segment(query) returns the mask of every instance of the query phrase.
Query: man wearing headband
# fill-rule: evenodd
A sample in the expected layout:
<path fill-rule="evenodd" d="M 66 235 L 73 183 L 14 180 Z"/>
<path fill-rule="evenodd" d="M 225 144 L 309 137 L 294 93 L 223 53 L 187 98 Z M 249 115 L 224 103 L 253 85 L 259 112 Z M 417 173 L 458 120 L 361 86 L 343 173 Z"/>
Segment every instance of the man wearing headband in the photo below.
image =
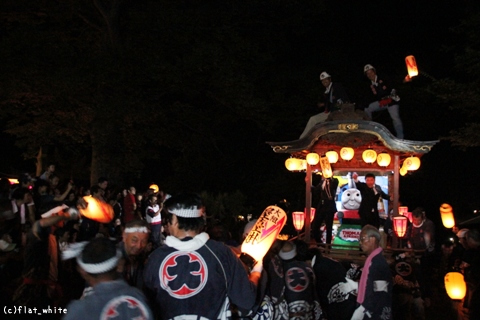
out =
<path fill-rule="evenodd" d="M 140 289 L 143 289 L 143 275 L 144 265 L 146 258 L 146 254 L 145 250 L 147 246 L 150 233 L 150 230 L 146 221 L 142 220 L 132 220 L 126 224 L 123 234 L 123 240 L 118 245 L 118 247 L 122 253 L 122 259 L 120 270 L 125 281 L 129 284 Z"/>
<path fill-rule="evenodd" d="M 130 286 L 122 279 L 118 279 L 117 265 L 121 257 L 121 253 L 112 241 L 106 238 L 96 238 L 88 243 L 77 246 L 78 251 L 70 256 L 76 256 L 79 271 L 81 275 L 85 280 L 93 289 L 84 299 L 71 302 L 66 309 L 67 315 L 62 319 L 66 320 L 91 318 L 92 319 L 106 319 L 112 317 L 120 319 L 153 319 L 152 314 L 146 302 L 144 295 L 137 289 Z"/>
<path fill-rule="evenodd" d="M 315 315 L 319 305 L 314 299 L 315 295 L 315 285 L 313 272 L 306 262 L 296 259 L 297 255 L 297 247 L 292 241 L 286 241 L 283 245 L 278 255 L 283 262 L 284 277 L 285 283 L 285 298 L 288 304 L 289 319 L 316 319 Z"/>
<path fill-rule="evenodd" d="M 27 242 L 24 253 L 22 277 L 22 282 L 14 294 L 13 301 L 15 304 L 33 308 L 45 308 L 57 301 L 60 297 L 59 270 L 59 266 L 58 245 L 52 229 L 56 225 L 71 219 L 78 219 L 78 212 L 72 208 L 66 211 L 64 206 L 59 206 L 49 211 L 51 215 L 36 221 L 27 235 Z"/>
<path fill-rule="evenodd" d="M 167 319 L 181 318 L 186 319 L 225 319 L 231 317 L 230 302 L 236 305 L 242 314 L 246 314 L 254 306 L 258 281 L 260 277 L 261 265 L 255 265 L 249 275 L 241 261 L 236 257 L 232 250 L 222 243 L 210 239 L 207 233 L 203 232 L 205 225 L 205 215 L 202 200 L 196 194 L 180 194 L 167 200 L 164 205 L 167 214 L 166 219 L 168 224 L 170 235 L 166 238 L 165 245 L 156 249 L 149 257 L 145 270 L 145 286 L 152 290 L 160 310 L 160 319 Z"/>

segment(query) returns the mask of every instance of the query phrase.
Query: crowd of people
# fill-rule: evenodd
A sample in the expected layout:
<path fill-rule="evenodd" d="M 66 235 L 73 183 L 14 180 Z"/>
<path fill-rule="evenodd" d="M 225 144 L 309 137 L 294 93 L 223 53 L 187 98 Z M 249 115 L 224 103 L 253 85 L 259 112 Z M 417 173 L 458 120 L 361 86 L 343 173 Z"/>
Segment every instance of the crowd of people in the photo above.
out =
<path fill-rule="evenodd" d="M 390 256 L 385 254 L 385 234 L 390 233 L 387 224 L 384 232 L 379 230 L 378 221 L 370 216 L 375 213 L 369 206 L 363 214 L 362 228 L 358 241 L 365 260 L 361 265 L 348 260 L 336 261 L 321 253 L 318 247 L 300 240 L 276 240 L 262 261 L 245 261 L 240 254 L 239 242 L 232 241 L 231 230 L 223 230 L 221 225 L 210 225 L 206 218 L 206 209 L 199 195 L 186 193 L 171 196 L 157 187 L 147 188 L 140 198 L 134 186 L 116 191 L 109 189 L 108 179 L 102 178 L 88 190 L 77 190 L 73 181 L 60 184 L 54 167 L 50 166 L 43 175 L 34 179 L 27 175 L 20 177 L 18 185 L 13 188 L 2 180 L 0 216 L 0 260 L 1 300 L 5 302 L 5 310 L 18 306 L 37 312 L 50 308 L 65 311 L 51 316 L 67 319 L 106 318 L 131 319 L 306 319 L 424 319 L 433 293 L 432 275 L 437 271 L 440 259 L 443 271 L 460 270 L 464 273 L 469 292 L 464 301 L 455 305 L 459 315 L 473 319 L 478 316 L 479 232 L 474 229 L 457 231 L 458 244 L 443 244 L 442 259 L 436 253 L 434 226 L 420 207 L 414 210 L 403 251 Z M 83 205 L 80 197 L 88 195 L 112 205 L 114 217 L 110 223 L 101 223 L 79 215 L 77 208 Z M 330 214 L 330 203 L 336 184 L 322 183 L 324 212 L 323 219 Z M 368 179 L 361 192 L 371 192 L 376 201 L 382 195 Z M 244 238 L 255 223 L 253 219 L 244 226 Z"/>

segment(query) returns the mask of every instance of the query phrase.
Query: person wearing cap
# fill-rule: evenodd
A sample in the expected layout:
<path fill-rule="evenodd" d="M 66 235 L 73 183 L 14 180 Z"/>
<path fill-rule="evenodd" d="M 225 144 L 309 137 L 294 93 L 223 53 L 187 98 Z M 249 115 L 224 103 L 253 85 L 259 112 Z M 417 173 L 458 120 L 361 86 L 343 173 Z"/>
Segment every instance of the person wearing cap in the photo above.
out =
<path fill-rule="evenodd" d="M 117 245 L 122 254 L 122 259 L 119 270 L 127 283 L 142 290 L 144 289 L 143 276 L 145 262 L 147 258 L 146 251 L 147 246 L 150 236 L 150 231 L 148 223 L 143 220 L 132 220 L 126 224 L 123 232 L 122 241 Z"/>
<path fill-rule="evenodd" d="M 205 209 L 199 195 L 186 193 L 173 196 L 164 203 L 164 208 L 170 235 L 166 238 L 164 246 L 157 248 L 149 257 L 145 270 L 145 284 L 152 292 L 155 297 L 155 301 L 160 310 L 160 319 L 224 319 L 231 317 L 230 303 L 235 304 L 242 314 L 247 314 L 255 304 L 258 283 L 262 269 L 261 262 L 257 263 L 248 275 L 246 268 L 232 250 L 222 243 L 209 239 L 208 234 L 203 231 L 205 226 Z"/>
<path fill-rule="evenodd" d="M 316 319 L 315 315 L 316 305 L 319 304 L 315 300 L 316 295 L 315 290 L 315 283 L 314 274 L 312 270 L 305 261 L 301 261 L 297 259 L 297 247 L 292 241 L 286 241 L 283 245 L 278 255 L 283 262 L 285 289 L 284 295 L 288 305 L 289 319 Z"/>
<path fill-rule="evenodd" d="M 335 110 L 334 109 L 337 104 L 341 104 L 350 101 L 347 94 L 341 83 L 336 82 L 332 82 L 331 75 L 324 71 L 320 75 L 320 80 L 322 84 L 326 89 L 323 96 L 322 102 L 319 102 L 317 106 L 325 108 L 325 114 L 330 112 Z"/>
<path fill-rule="evenodd" d="M 128 285 L 124 280 L 118 277 L 117 268 L 118 263 L 122 255 L 113 242 L 107 238 L 96 238 L 87 243 L 79 243 L 76 248 L 78 252 L 66 252 L 70 255 L 63 258 L 75 257 L 77 262 L 79 273 L 92 288 L 81 300 L 76 300 L 69 303 L 65 310 L 66 314 L 63 318 L 64 320 L 85 319 L 107 319 L 111 318 L 120 319 L 154 319 L 145 297 L 141 291 Z"/>
<path fill-rule="evenodd" d="M 387 86 L 383 79 L 379 78 L 374 67 L 370 64 L 364 65 L 364 73 L 370 81 L 371 97 L 370 101 L 371 101 L 365 111 L 370 119 L 372 118 L 372 113 L 375 112 L 387 109 L 392 120 L 394 128 L 396 132 L 396 137 L 400 139 L 404 139 L 403 126 L 399 111 L 399 101 L 400 99 L 393 88 Z"/>
<path fill-rule="evenodd" d="M 326 89 L 322 97 L 317 105 L 319 108 L 323 108 L 323 112 L 322 112 L 311 117 L 310 118 L 303 132 L 299 138 L 302 138 L 318 123 L 326 121 L 327 118 L 330 112 L 334 110 L 335 106 L 349 101 L 348 95 L 345 90 L 341 84 L 336 82 L 332 82 L 331 75 L 324 71 L 320 75 L 320 80 L 322 84 Z"/>
<path fill-rule="evenodd" d="M 392 275 L 388 264 L 382 253 L 382 249 L 380 246 L 381 235 L 377 228 L 371 225 L 367 225 L 362 228 L 359 239 L 359 244 L 361 249 L 367 256 L 359 283 L 351 281 L 347 281 L 346 285 L 352 289 L 357 288 L 358 293 L 357 298 L 357 307 L 352 316 L 351 320 L 374 319 L 392 319 L 392 296 L 393 290 Z"/>

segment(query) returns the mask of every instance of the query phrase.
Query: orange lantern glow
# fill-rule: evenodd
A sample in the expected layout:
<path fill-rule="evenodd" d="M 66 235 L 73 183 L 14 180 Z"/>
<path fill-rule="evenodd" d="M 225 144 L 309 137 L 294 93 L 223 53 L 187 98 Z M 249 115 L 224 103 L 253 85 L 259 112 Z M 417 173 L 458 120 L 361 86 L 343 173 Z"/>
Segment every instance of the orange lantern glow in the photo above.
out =
<path fill-rule="evenodd" d="M 450 298 L 456 300 L 460 300 L 464 298 L 466 294 L 466 284 L 464 280 L 464 278 L 462 274 L 458 272 L 450 272 L 445 275 L 444 281 L 445 287 L 447 293 Z"/>
<path fill-rule="evenodd" d="M 399 171 L 399 172 L 401 176 L 405 176 L 406 175 L 408 171 L 406 167 L 404 166 L 402 166 Z"/>
<path fill-rule="evenodd" d="M 310 218 L 310 222 L 313 222 L 313 220 L 315 216 L 316 210 L 315 208 L 311 208 Z M 305 216 L 306 218 L 306 207 L 304 210 Z"/>
<path fill-rule="evenodd" d="M 362 157 L 365 163 L 370 163 L 368 164 L 375 162 L 375 161 L 377 158 L 377 154 L 374 150 L 370 149 L 366 149 L 362 154 Z"/>
<path fill-rule="evenodd" d="M 154 184 L 151 184 L 149 187 L 149 189 L 152 189 L 154 193 L 156 193 L 160 190 L 159 189 L 158 185 Z"/>
<path fill-rule="evenodd" d="M 307 170 L 307 160 L 305 159 L 301 159 L 300 162 L 301 162 L 301 166 L 300 170 Z"/>
<path fill-rule="evenodd" d="M 320 157 L 317 153 L 310 153 L 306 155 L 306 160 L 309 165 L 314 165 L 318 164 Z"/>
<path fill-rule="evenodd" d="M 400 206 L 398 210 L 400 216 L 401 215 L 407 216 L 406 215 L 406 214 L 408 211 L 408 207 L 406 206 Z"/>
<path fill-rule="evenodd" d="M 413 223 L 413 217 L 412 212 L 405 212 L 407 213 L 403 216 L 406 216 L 410 222 L 411 223 Z"/>
<path fill-rule="evenodd" d="M 410 55 L 405 58 L 405 60 L 406 64 L 408 73 L 409 78 L 413 77 L 418 76 L 418 70 L 415 58 L 413 55 Z"/>
<path fill-rule="evenodd" d="M 302 164 L 300 159 L 292 158 L 290 158 L 286 160 L 285 163 L 286 168 L 290 171 L 295 171 L 303 169 L 301 168 Z"/>
<path fill-rule="evenodd" d="M 353 158 L 354 154 L 354 149 L 350 147 L 343 147 L 340 151 L 340 157 L 344 160 L 349 161 Z"/>
<path fill-rule="evenodd" d="M 327 152 L 325 154 L 329 162 L 332 164 L 336 163 L 338 160 L 338 153 L 335 151 L 331 150 Z"/>
<path fill-rule="evenodd" d="M 383 152 L 379 154 L 378 153 L 377 159 L 377 163 L 379 166 L 386 167 L 390 164 L 391 160 L 391 156 L 387 153 Z"/>
<path fill-rule="evenodd" d="M 419 158 L 415 156 L 411 156 L 413 157 L 407 157 L 409 158 L 405 159 L 403 166 L 409 171 L 413 171 L 417 170 L 420 166 L 421 163 Z"/>
<path fill-rule="evenodd" d="M 453 210 L 450 204 L 445 203 L 440 206 L 440 211 L 442 222 L 445 228 L 453 228 L 455 225 L 455 221 L 453 213 Z"/>
<path fill-rule="evenodd" d="M 247 255 L 256 261 L 261 261 L 266 253 L 268 251 L 286 222 L 287 218 L 285 211 L 279 207 L 273 205 L 266 208 L 260 216 L 255 224 L 244 240 L 241 247 L 242 253 Z"/>
<path fill-rule="evenodd" d="M 303 212 L 298 211 L 296 212 L 292 212 L 293 224 L 295 228 L 298 232 L 301 231 L 304 226 L 305 218 L 305 213 Z"/>
<path fill-rule="evenodd" d="M 408 221 L 407 217 L 403 216 L 395 216 L 397 217 L 393 217 L 393 223 L 394 231 L 397 236 L 397 237 L 401 238 L 405 236 L 407 228 L 407 221 Z"/>
<path fill-rule="evenodd" d="M 322 174 L 324 178 L 329 178 L 333 176 L 332 168 L 331 167 L 330 163 L 326 157 L 321 157 L 320 160 L 320 165 L 322 170 Z"/>
<path fill-rule="evenodd" d="M 82 198 L 87 204 L 86 208 L 80 208 L 79 210 L 82 215 L 92 220 L 102 223 L 108 223 L 112 220 L 114 216 L 114 212 L 112 206 L 104 202 L 100 201 L 95 198 L 91 196 L 86 196 Z"/>

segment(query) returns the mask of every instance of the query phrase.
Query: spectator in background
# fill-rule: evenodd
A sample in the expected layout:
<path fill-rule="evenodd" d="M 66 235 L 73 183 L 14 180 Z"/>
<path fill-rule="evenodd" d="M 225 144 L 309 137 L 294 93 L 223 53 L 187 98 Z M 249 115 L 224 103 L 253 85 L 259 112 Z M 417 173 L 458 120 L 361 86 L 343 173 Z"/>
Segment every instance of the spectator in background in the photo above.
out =
<path fill-rule="evenodd" d="M 467 285 L 467 294 L 464 300 L 463 307 L 468 309 L 468 313 L 469 319 L 480 319 L 480 245 L 480 232 L 476 229 L 470 229 L 465 234 L 465 242 L 466 250 L 462 259 L 461 269 L 463 272 L 465 277 L 465 281 Z"/>
<path fill-rule="evenodd" d="M 134 186 L 130 186 L 124 195 L 123 210 L 124 208 L 124 223 L 126 224 L 131 221 L 137 218 L 136 211 L 137 207 L 136 200 L 135 194 L 136 196 L 136 189 Z"/>
<path fill-rule="evenodd" d="M 433 273 L 436 259 L 435 252 L 435 224 L 429 219 L 427 219 L 424 209 L 419 206 L 412 211 L 412 224 L 409 225 L 407 232 L 408 247 L 415 250 L 424 250 L 420 260 L 420 265 L 416 265 L 417 275 L 417 280 L 419 281 L 422 294 L 426 307 L 430 306 L 431 297 L 433 293 L 433 277 Z"/>
<path fill-rule="evenodd" d="M 55 170 L 55 164 L 49 164 L 46 169 L 46 170 L 39 178 L 43 180 L 48 181 L 53 174 L 54 174 Z"/>
<path fill-rule="evenodd" d="M 157 202 L 157 196 L 154 194 L 150 194 L 147 199 L 147 206 L 145 216 L 146 220 L 150 225 L 150 229 L 151 231 L 154 248 L 158 247 L 162 245 L 162 237 L 161 233 L 162 225 L 161 212 L 161 208 Z"/>

